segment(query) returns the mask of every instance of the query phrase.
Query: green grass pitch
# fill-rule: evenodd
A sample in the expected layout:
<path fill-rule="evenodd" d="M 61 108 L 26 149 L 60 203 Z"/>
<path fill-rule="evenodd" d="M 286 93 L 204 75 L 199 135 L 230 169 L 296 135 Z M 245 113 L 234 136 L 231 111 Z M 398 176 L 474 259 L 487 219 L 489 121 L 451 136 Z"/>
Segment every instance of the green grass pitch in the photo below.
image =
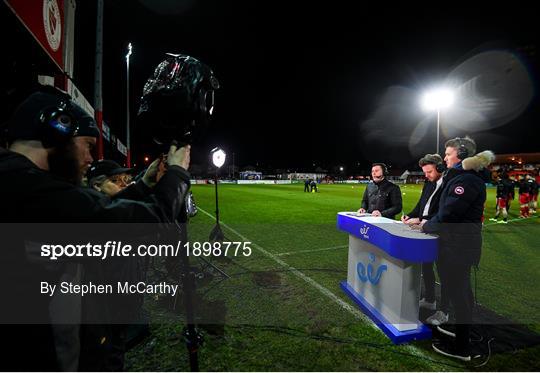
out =
<path fill-rule="evenodd" d="M 199 354 L 201 370 L 236 371 L 350 371 L 375 370 L 391 371 L 492 370 L 540 370 L 540 347 L 535 347 L 509 354 L 496 354 L 481 368 L 461 364 L 434 354 L 428 340 L 395 347 L 385 335 L 362 318 L 354 305 L 339 289 L 339 282 L 346 278 L 348 235 L 336 229 L 336 212 L 358 210 L 365 186 L 357 184 L 319 185 L 319 193 L 303 193 L 303 184 L 279 185 L 224 185 L 219 186 L 219 210 L 225 236 L 230 241 L 252 241 L 252 252 L 250 256 L 237 255 L 226 260 L 210 258 L 211 262 L 230 275 L 225 281 L 215 278 L 208 283 L 200 282 L 198 291 L 208 303 L 225 305 L 226 315 L 211 306 L 202 310 L 212 320 L 224 317 L 224 333 L 205 332 L 205 343 Z M 538 256 L 540 229 L 539 218 L 517 219 L 519 207 L 516 200 L 511 207 L 508 225 L 497 224 L 487 220 L 495 214 L 495 196 L 493 188 L 488 188 L 488 198 L 486 203 L 483 254 L 477 277 L 477 300 L 484 306 L 540 333 L 540 311 Z M 165 311 L 150 300 L 148 304 L 153 316 L 152 336 L 129 353 L 127 361 L 129 370 L 185 370 L 189 368 L 182 336 L 182 312 Z M 206 241 L 215 221 L 215 198 L 213 185 L 194 185 L 192 189 L 200 212 L 189 224 L 191 241 Z M 421 185 L 402 185 L 404 212 L 410 212 L 420 196 Z"/>

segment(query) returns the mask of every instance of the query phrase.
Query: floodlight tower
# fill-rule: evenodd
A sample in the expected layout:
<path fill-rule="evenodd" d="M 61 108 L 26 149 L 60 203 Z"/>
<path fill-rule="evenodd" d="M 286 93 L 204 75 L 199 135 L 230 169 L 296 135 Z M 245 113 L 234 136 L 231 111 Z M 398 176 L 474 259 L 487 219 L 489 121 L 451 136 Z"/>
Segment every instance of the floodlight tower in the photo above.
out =
<path fill-rule="evenodd" d="M 130 133 L 130 97 L 129 90 L 130 68 L 130 57 L 132 54 L 132 46 L 131 41 L 128 45 L 128 51 L 125 57 L 126 59 L 126 141 L 127 155 L 126 153 L 127 161 L 127 167 L 130 168 L 131 166 L 131 147 L 130 142 L 131 144 Z"/>
<path fill-rule="evenodd" d="M 422 99 L 422 108 L 427 111 L 431 111 L 436 110 L 437 114 L 437 144 L 436 153 L 439 153 L 440 145 L 440 114 L 441 110 L 449 107 L 453 104 L 454 98 L 453 92 L 448 89 L 438 89 L 424 93 Z"/>

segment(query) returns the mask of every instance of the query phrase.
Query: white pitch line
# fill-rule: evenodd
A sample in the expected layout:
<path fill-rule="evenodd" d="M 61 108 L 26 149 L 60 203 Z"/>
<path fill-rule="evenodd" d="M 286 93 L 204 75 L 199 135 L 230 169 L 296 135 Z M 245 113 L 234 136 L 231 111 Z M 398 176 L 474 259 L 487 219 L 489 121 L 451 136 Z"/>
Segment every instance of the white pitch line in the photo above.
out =
<path fill-rule="evenodd" d="M 311 278 L 287 263 L 280 259 L 275 255 L 266 250 L 232 228 L 227 225 L 221 220 L 220 224 L 232 232 L 246 242 L 251 242 L 254 247 L 264 255 L 270 258 L 293 273 L 323 294 L 325 296 L 333 301 L 344 310 L 348 312 L 356 318 L 363 321 L 374 329 L 383 334 L 384 334 L 376 325 L 372 320 L 357 309 L 344 301 L 328 289 L 321 285 Z M 405 345 L 403 347 L 414 355 L 424 358 L 429 358 L 423 351 L 412 345 Z M 215 217 L 198 206 L 198 210 L 202 212 L 214 220 L 215 220 Z"/>
<path fill-rule="evenodd" d="M 329 290 L 312 279 L 308 276 L 282 260 L 262 247 L 241 234 L 221 221 L 220 224 L 238 236 L 244 241 L 251 242 L 254 247 L 266 256 L 270 258 L 296 275 L 317 289 L 326 296 L 331 299 L 344 309 L 350 312 L 354 316 L 359 319 L 371 321 L 362 313 L 344 301 Z M 200 208 L 198 209 L 213 219 L 216 217 Z"/>
<path fill-rule="evenodd" d="M 295 254 L 305 253 L 309 253 L 323 251 L 334 250 L 339 249 L 346 248 L 349 246 L 345 245 L 340 245 L 342 246 L 337 246 L 324 248 L 318 249 L 307 250 L 297 251 L 288 252 L 276 254 L 274 255 L 278 256 L 285 256 Z"/>
<path fill-rule="evenodd" d="M 508 220 L 508 223 L 512 222 L 521 221 L 525 221 L 529 219 L 532 219 L 538 216 L 531 216 L 527 218 L 516 218 Z M 488 223 L 484 224 L 484 228 L 485 227 L 498 224 L 502 224 L 504 223 L 492 222 L 490 223 Z"/>

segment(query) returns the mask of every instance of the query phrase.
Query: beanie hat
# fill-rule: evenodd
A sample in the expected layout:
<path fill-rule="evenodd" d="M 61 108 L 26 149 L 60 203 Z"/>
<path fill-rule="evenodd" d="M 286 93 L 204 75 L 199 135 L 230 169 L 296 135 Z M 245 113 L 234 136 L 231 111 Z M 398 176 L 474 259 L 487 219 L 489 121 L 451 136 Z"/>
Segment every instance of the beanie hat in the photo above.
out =
<path fill-rule="evenodd" d="M 77 122 L 77 129 L 74 134 L 73 137 L 80 136 L 99 137 L 100 133 L 96 123 L 95 119 L 91 116 L 81 107 L 72 101 L 71 104 L 71 111 L 74 115 Z"/>
<path fill-rule="evenodd" d="M 48 112 L 61 108 L 71 116 L 75 123 L 76 128 L 72 136 L 91 136 L 95 137 L 99 136 L 99 131 L 94 120 L 85 110 L 75 103 L 67 93 L 53 87 L 47 86 L 41 86 L 38 90 L 29 95 L 15 110 L 13 114 L 3 128 L 3 134 L 6 139 L 11 142 L 15 140 L 43 140 L 44 130 L 43 116 Z"/>

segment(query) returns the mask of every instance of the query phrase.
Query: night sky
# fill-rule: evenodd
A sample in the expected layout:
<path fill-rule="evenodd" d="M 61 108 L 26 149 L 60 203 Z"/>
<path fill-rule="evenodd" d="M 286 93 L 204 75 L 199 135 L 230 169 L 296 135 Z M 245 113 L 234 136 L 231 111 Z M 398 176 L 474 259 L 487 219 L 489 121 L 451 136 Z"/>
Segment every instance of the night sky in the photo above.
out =
<path fill-rule="evenodd" d="M 436 134 L 436 115 L 422 112 L 419 107 L 420 92 L 448 77 L 452 71 L 470 69 L 470 59 L 480 53 L 510 51 L 529 76 L 525 81 L 514 82 L 516 67 L 501 70 L 510 78 L 489 81 L 492 87 L 503 87 L 505 100 L 519 101 L 498 116 L 487 115 L 479 126 L 465 127 L 460 115 L 441 115 L 442 139 L 469 134 L 476 139 L 480 150 L 491 149 L 498 153 L 539 151 L 536 129 L 538 122 L 538 14 L 531 8 L 492 4 L 481 8 L 455 8 L 449 2 L 430 7 L 397 7 L 388 3 L 375 7 L 358 2 L 332 2 L 315 5 L 311 2 L 214 1 L 106 0 L 104 18 L 104 70 L 103 81 L 104 115 L 112 130 L 123 140 L 125 136 L 125 57 L 127 42 L 133 42 L 134 52 L 131 61 L 132 118 L 136 112 L 143 84 L 167 52 L 185 53 L 198 58 L 213 69 L 223 88 L 217 92 L 213 128 L 204 141 L 193 148 L 193 162 L 204 163 L 208 152 L 213 146 L 222 146 L 230 155 L 234 152 L 237 165 L 306 170 L 321 167 L 330 171 L 337 166 L 344 166 L 350 174 L 369 169 L 370 162 L 385 161 L 397 168 L 414 165 L 419 155 L 435 152 Z M 96 5 L 93 0 L 77 1 L 76 55 L 75 84 L 93 102 L 93 85 Z M 481 93 L 489 97 L 489 88 Z M 495 105 L 505 106 L 500 99 Z"/>

